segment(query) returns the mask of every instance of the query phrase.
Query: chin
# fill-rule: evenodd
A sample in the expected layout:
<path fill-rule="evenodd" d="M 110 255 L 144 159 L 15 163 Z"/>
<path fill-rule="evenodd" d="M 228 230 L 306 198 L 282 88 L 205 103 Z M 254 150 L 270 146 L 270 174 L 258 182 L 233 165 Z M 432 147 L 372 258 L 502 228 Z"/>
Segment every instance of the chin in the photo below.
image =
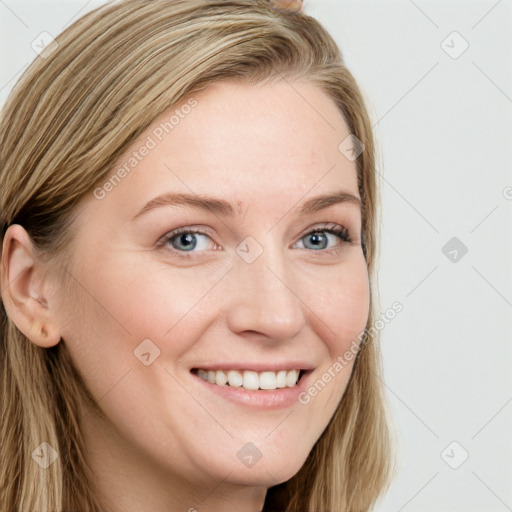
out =
<path fill-rule="evenodd" d="M 237 485 L 246 486 L 262 487 L 269 488 L 287 481 L 297 474 L 302 466 L 304 461 L 296 463 L 291 462 L 284 466 L 281 464 L 277 465 L 268 465 L 244 469 L 237 468 L 238 473 L 233 472 L 228 478 L 230 482 Z M 219 478 L 225 478 L 228 471 L 226 467 L 226 472 Z"/>
<path fill-rule="evenodd" d="M 203 467 L 210 467 L 211 472 L 215 474 L 215 478 L 222 480 L 229 474 L 227 480 L 234 484 L 246 486 L 260 486 L 268 488 L 287 481 L 297 474 L 306 460 L 310 450 L 290 450 L 288 446 L 281 449 L 276 446 L 266 446 L 261 443 L 261 449 L 257 449 L 253 446 L 248 446 L 244 449 L 237 448 L 235 461 L 230 457 L 210 461 Z"/>

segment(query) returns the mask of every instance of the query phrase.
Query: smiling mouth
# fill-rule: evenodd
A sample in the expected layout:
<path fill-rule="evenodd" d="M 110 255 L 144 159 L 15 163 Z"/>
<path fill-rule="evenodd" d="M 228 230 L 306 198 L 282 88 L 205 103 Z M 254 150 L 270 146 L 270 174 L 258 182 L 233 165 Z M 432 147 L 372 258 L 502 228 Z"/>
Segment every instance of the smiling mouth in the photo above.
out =
<path fill-rule="evenodd" d="M 216 370 L 192 369 L 191 372 L 211 384 L 222 386 L 228 386 L 242 388 L 249 390 L 272 390 L 295 387 L 304 373 L 304 370 L 292 370 L 268 371 L 258 372 L 250 370 L 228 370 L 230 371 Z"/>

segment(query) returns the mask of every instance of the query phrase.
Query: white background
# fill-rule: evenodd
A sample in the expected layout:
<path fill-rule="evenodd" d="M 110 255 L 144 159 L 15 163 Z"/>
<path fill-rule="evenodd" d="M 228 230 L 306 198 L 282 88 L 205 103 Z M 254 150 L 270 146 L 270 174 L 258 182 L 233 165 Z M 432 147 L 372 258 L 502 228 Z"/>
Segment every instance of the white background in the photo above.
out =
<path fill-rule="evenodd" d="M 500 512 L 512 510 L 512 82 L 512 4 L 511 0 L 471 1 L 382 0 L 378 1 L 308 0 L 305 8 L 326 26 L 339 43 L 348 66 L 359 81 L 369 104 L 380 148 L 379 167 L 382 196 L 382 240 L 379 277 L 380 309 L 384 311 L 396 300 L 405 308 L 382 331 L 386 384 L 399 436 L 399 466 L 397 476 L 388 494 L 377 507 L 377 512 Z M 79 16 L 104 2 L 80 0 L 26 2 L 0 0 L 0 103 L 4 102 L 17 77 L 36 55 L 30 45 L 43 30 L 55 36 Z M 456 246 L 441 250 L 452 237 L 457 237 Z M 461 243 L 468 249 L 462 257 Z M 467 451 L 468 458 L 459 466 Z"/>

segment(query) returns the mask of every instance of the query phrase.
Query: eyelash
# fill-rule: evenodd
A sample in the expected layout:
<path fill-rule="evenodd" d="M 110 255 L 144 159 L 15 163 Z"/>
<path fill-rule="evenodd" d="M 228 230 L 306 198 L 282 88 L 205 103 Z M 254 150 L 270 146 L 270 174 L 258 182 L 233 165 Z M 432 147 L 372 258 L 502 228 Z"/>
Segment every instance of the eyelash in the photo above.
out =
<path fill-rule="evenodd" d="M 330 233 L 335 235 L 343 242 L 349 244 L 353 244 L 354 242 L 351 237 L 347 228 L 337 224 L 330 223 L 321 225 L 315 226 L 300 237 L 300 240 L 305 237 L 317 233 Z M 164 236 L 157 245 L 160 247 L 166 247 L 168 243 L 175 237 L 181 234 L 202 234 L 209 237 L 211 236 L 207 231 L 200 228 L 181 227 L 174 230 Z M 169 247 L 178 257 L 187 259 L 195 257 L 195 252 L 179 251 L 169 246 Z M 340 246 L 332 249 L 324 249 L 316 251 L 311 250 L 309 251 L 333 254 L 338 254 L 340 251 Z"/>

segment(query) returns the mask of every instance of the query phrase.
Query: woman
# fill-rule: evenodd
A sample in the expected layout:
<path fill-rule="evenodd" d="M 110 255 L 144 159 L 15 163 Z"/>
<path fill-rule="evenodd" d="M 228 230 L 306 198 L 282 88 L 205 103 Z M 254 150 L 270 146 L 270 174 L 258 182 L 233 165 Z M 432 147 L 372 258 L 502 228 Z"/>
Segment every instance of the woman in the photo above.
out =
<path fill-rule="evenodd" d="M 370 281 L 374 269 L 377 192 L 372 132 L 362 97 L 333 40 L 314 19 L 280 5 L 244 0 L 128 0 L 100 7 L 71 25 L 30 67 L 7 100 L 0 125 L 2 266 L 1 407 L 1 510 L 58 512 L 177 511 L 271 511 L 350 512 L 370 510 L 389 485 L 392 461 L 385 395 L 381 383 L 380 355 L 373 323 L 375 308 Z"/>

